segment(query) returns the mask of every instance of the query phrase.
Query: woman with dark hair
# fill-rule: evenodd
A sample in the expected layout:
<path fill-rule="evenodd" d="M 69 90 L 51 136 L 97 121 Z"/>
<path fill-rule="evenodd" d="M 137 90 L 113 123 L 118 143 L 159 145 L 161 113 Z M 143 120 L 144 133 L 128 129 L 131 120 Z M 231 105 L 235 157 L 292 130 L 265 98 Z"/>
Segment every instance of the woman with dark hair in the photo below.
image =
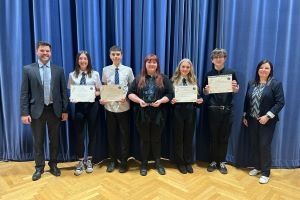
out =
<path fill-rule="evenodd" d="M 166 103 L 168 103 L 173 96 L 173 89 L 170 80 L 165 76 L 161 74 L 160 69 L 159 60 L 157 56 L 153 54 L 149 54 L 144 60 L 144 61 L 140 76 L 135 79 L 131 85 L 128 92 L 128 98 L 136 104 L 135 115 L 137 129 L 140 135 L 141 145 L 141 154 L 142 160 L 140 169 L 140 173 L 143 177 L 147 175 L 147 165 L 150 151 L 150 149 L 155 160 L 156 168 L 160 175 L 165 175 L 165 168 L 160 164 L 161 150 L 161 135 L 166 119 L 167 112 L 166 107 Z"/>
<path fill-rule="evenodd" d="M 93 86 L 95 93 L 95 98 L 93 102 L 78 102 L 70 97 L 70 101 L 75 104 L 75 113 L 74 126 L 76 138 L 76 152 L 79 159 L 79 162 L 76 167 L 74 173 L 76 176 L 80 175 L 83 171 L 85 169 L 87 173 L 93 172 L 92 158 L 92 154 L 94 142 L 94 137 L 96 133 L 97 118 L 99 106 L 98 100 L 95 100 L 97 98 L 99 99 L 100 91 L 99 93 L 101 83 L 99 74 L 97 71 L 93 70 L 90 55 L 85 51 L 81 51 L 77 54 L 76 59 L 75 67 L 74 71 L 69 74 L 68 87 L 70 90 L 73 85 L 86 85 Z M 86 161 L 84 158 L 84 129 L 85 125 L 87 123 L 89 140 L 88 141 L 88 156 Z"/>
<path fill-rule="evenodd" d="M 248 128 L 251 146 L 251 159 L 254 169 L 249 172 L 249 176 L 255 176 L 262 173 L 258 183 L 264 184 L 268 183 L 270 174 L 271 164 L 271 144 L 276 124 L 279 119 L 278 114 L 285 104 L 282 83 L 273 78 L 273 64 L 268 60 L 263 60 L 258 63 L 254 80 L 248 83 L 244 106 L 243 124 Z"/>

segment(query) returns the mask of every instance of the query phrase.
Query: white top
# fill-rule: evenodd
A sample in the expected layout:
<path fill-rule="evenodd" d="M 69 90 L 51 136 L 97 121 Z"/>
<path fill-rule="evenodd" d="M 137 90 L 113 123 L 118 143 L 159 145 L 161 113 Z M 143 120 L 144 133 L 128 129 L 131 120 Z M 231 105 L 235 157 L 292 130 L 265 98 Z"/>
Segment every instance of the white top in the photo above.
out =
<path fill-rule="evenodd" d="M 91 72 L 91 76 L 90 78 L 88 74 L 86 74 L 86 85 L 93 85 L 97 88 L 99 88 L 101 85 L 100 76 L 98 72 L 93 70 Z M 73 85 L 80 85 L 80 79 L 81 81 L 83 71 L 80 71 L 77 78 L 74 70 L 73 72 L 69 73 L 68 88 L 69 90 L 72 84 Z"/>
<path fill-rule="evenodd" d="M 128 89 L 129 85 L 133 82 L 134 78 L 134 76 L 131 68 L 127 66 L 121 64 L 117 67 L 119 68 L 118 73 L 119 71 L 119 85 L 123 86 L 124 98 L 125 98 L 128 91 Z M 124 112 L 130 109 L 130 104 L 128 98 L 124 103 L 120 102 L 109 102 L 104 105 L 105 109 L 111 112 L 116 112 L 116 113 L 120 112 Z M 102 80 L 103 84 L 114 85 L 115 83 L 115 72 L 116 66 L 114 65 L 110 65 L 103 68 L 102 76 Z"/>

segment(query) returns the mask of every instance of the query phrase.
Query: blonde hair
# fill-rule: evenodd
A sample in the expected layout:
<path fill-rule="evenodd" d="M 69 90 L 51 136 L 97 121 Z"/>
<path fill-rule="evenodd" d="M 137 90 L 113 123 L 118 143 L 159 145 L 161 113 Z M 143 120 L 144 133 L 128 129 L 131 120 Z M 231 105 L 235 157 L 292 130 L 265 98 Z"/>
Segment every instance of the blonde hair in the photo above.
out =
<path fill-rule="evenodd" d="M 180 68 L 183 62 L 185 62 L 189 63 L 190 67 L 190 71 L 187 75 L 187 81 L 191 84 L 197 84 L 197 80 L 196 76 L 194 72 L 194 68 L 192 63 L 190 59 L 186 58 L 185 58 L 181 60 L 178 64 L 174 73 L 173 78 L 172 76 L 171 81 L 177 85 L 180 79 L 181 75 Z"/>

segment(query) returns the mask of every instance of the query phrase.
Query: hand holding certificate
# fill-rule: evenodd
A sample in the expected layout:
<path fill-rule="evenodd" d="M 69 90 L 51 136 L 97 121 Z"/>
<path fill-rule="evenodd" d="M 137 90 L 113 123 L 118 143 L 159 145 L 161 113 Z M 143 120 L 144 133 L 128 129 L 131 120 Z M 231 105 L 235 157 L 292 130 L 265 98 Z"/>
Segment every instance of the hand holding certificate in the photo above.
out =
<path fill-rule="evenodd" d="M 124 95 L 122 86 L 118 85 L 102 85 L 100 89 L 101 99 L 112 102 L 113 101 L 122 101 L 120 100 L 124 99 Z"/>
<path fill-rule="evenodd" d="M 95 86 L 93 85 L 71 85 L 70 90 L 70 101 L 75 103 L 78 102 L 94 102 L 95 100 Z"/>
<path fill-rule="evenodd" d="M 209 76 L 208 77 L 209 92 L 210 94 L 215 93 L 226 93 L 233 92 L 232 87 L 232 75 L 230 74 L 225 75 Z"/>
<path fill-rule="evenodd" d="M 176 102 L 180 103 L 187 102 L 196 102 L 198 93 L 197 86 L 195 85 L 191 85 L 187 86 L 174 86 L 175 96 Z"/>

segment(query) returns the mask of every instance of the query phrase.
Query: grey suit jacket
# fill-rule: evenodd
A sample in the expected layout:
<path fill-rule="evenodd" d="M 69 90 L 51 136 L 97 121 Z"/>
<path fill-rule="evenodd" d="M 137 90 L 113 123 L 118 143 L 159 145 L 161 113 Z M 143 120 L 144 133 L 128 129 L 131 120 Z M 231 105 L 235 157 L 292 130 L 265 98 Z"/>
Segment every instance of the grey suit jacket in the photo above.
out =
<path fill-rule="evenodd" d="M 27 65 L 23 67 L 22 76 L 22 81 L 20 101 L 21 109 L 21 116 L 25 116 L 29 115 L 33 118 L 36 119 L 40 117 L 43 111 L 44 107 L 44 95 L 43 86 L 40 75 L 38 62 L 33 64 Z M 53 100 L 53 107 L 55 113 L 60 119 L 62 112 L 67 112 L 68 101 L 66 81 L 65 78 L 63 68 L 57 66 L 51 63 L 51 89 Z"/>

